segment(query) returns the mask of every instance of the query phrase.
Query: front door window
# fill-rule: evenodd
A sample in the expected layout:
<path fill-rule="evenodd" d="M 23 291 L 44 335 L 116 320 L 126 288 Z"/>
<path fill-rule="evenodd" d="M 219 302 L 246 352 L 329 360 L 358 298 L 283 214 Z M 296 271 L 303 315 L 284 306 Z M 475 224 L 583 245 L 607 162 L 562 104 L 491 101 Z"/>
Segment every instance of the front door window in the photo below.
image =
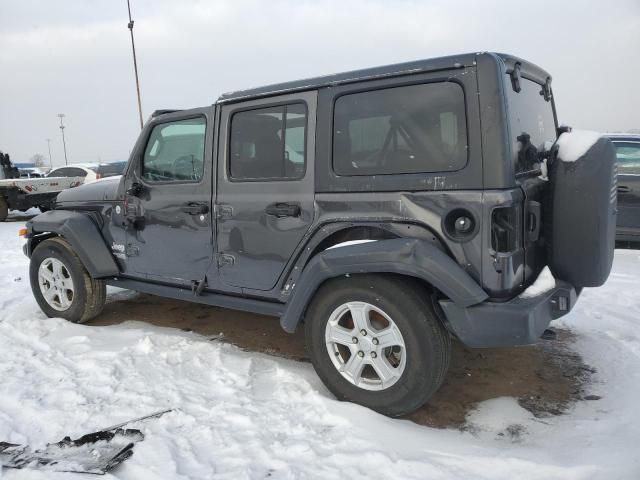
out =
<path fill-rule="evenodd" d="M 203 175 L 205 138 L 205 130 L 206 124 L 204 118 L 200 117 L 161 124 L 154 127 L 148 142 L 143 159 L 142 172 L 142 178 L 147 182 L 171 182 L 200 181 Z"/>

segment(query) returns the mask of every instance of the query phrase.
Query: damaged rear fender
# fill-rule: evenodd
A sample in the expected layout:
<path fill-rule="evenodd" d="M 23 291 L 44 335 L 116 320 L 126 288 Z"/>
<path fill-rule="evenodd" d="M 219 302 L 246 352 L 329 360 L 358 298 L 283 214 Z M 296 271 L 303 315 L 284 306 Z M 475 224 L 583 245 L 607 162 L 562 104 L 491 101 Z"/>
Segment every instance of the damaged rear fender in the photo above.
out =
<path fill-rule="evenodd" d="M 425 281 L 431 285 L 460 307 L 467 307 L 482 302 L 488 298 L 487 294 L 453 259 L 429 242 L 413 238 L 395 238 L 343 246 L 327 250 L 315 256 L 306 266 L 299 280 L 291 292 L 281 319 L 281 327 L 288 332 L 293 332 L 303 317 L 305 311 L 313 296 L 322 283 L 330 279 L 349 274 L 372 273 L 390 273 L 414 277 Z"/>

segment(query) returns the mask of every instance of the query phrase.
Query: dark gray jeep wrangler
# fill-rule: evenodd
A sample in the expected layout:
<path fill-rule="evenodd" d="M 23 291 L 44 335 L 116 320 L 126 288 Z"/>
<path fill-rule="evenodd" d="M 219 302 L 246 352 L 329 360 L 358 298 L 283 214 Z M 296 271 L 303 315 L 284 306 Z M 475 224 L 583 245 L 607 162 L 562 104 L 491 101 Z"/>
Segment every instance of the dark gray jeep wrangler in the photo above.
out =
<path fill-rule="evenodd" d="M 282 327 L 290 333 L 304 323 L 308 351 L 318 375 L 338 398 L 357 402 L 390 416 L 408 413 L 425 403 L 446 377 L 452 335 L 471 348 L 535 343 L 551 321 L 570 311 L 582 287 L 602 285 L 609 273 L 613 256 L 616 197 L 613 147 L 605 138 L 585 147 L 577 159 L 559 159 L 558 136 L 570 130 L 558 128 L 549 73 L 528 62 L 505 54 L 479 53 L 374 68 L 226 94 L 211 106 L 183 111 L 155 111 L 133 149 L 125 175 L 60 193 L 55 209 L 33 218 L 27 225 L 25 252 L 31 259 L 30 278 L 34 295 L 45 314 L 81 323 L 102 312 L 106 285 L 280 317 Z M 547 264 L 556 278 L 555 284 L 524 293 Z"/>

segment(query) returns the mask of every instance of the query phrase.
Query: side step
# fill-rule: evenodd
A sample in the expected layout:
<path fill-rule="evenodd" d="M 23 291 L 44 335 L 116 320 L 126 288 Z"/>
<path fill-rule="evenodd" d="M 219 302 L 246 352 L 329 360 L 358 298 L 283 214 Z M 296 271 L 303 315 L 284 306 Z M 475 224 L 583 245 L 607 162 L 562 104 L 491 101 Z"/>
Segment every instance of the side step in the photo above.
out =
<path fill-rule="evenodd" d="M 120 277 L 106 278 L 105 281 L 108 285 L 155 295 L 204 304 L 276 317 L 281 317 L 285 309 L 285 304 L 282 303 L 234 296 L 205 291 L 203 285 L 199 295 L 200 284 L 196 287 L 196 291 L 192 291 L 188 286 L 183 288 L 154 283 L 146 282 Z"/>

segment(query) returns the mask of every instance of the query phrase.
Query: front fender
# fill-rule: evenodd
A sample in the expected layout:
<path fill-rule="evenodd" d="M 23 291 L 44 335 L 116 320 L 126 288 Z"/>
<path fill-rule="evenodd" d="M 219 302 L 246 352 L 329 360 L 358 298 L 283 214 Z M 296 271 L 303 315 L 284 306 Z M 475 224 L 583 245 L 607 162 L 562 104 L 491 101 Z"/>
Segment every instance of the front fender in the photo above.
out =
<path fill-rule="evenodd" d="M 326 280 L 347 274 L 370 273 L 391 273 L 415 277 L 424 280 L 439 290 L 459 307 L 467 307 L 482 302 L 488 298 L 487 294 L 454 260 L 430 243 L 423 240 L 412 238 L 396 238 L 345 246 L 327 250 L 317 255 L 309 262 L 291 293 L 280 321 L 283 329 L 289 333 L 295 330 L 316 290 Z"/>
<path fill-rule="evenodd" d="M 27 222 L 28 238 L 25 248 L 25 253 L 30 256 L 34 248 L 34 235 L 45 233 L 54 233 L 64 238 L 71 246 L 74 252 L 80 259 L 92 278 L 100 278 L 117 275 L 120 271 L 95 222 L 89 215 L 81 212 L 62 210 L 52 210 L 39 215 Z"/>

